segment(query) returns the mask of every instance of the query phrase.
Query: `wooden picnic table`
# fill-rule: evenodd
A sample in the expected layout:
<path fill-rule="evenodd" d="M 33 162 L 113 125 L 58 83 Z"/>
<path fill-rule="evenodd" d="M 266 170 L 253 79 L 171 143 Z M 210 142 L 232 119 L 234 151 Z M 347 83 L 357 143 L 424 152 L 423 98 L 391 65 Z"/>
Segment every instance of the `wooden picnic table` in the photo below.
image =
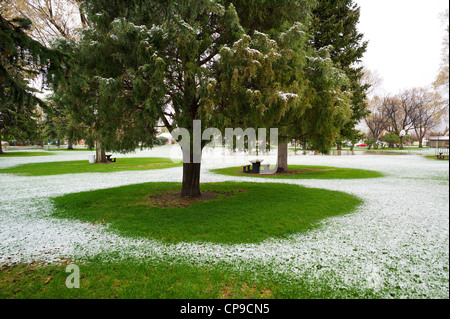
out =
<path fill-rule="evenodd" d="M 261 171 L 261 164 L 265 161 L 263 160 L 250 160 L 249 162 L 253 165 L 247 165 L 243 166 L 243 173 L 252 174 L 259 174 Z"/>
<path fill-rule="evenodd" d="M 437 159 L 441 159 L 445 160 L 445 157 L 448 156 L 449 156 L 449 149 L 447 148 L 442 148 L 437 150 Z"/>

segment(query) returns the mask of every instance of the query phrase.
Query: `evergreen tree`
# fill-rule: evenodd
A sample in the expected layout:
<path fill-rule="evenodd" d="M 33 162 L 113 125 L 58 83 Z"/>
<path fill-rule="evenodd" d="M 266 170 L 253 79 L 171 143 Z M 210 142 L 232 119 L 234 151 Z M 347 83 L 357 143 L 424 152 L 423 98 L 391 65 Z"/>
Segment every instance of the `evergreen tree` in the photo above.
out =
<path fill-rule="evenodd" d="M 67 150 L 73 150 L 73 146 L 74 142 L 82 138 L 86 138 L 89 134 L 87 127 L 84 123 L 80 123 L 76 120 L 74 115 L 69 108 L 58 99 L 58 93 L 51 95 L 49 105 L 52 111 L 47 114 L 44 124 L 45 128 L 45 136 L 50 139 L 56 139 L 58 148 L 61 144 L 61 141 L 67 139 L 68 143 Z M 59 94 L 60 90 L 57 91 Z"/>
<path fill-rule="evenodd" d="M 311 46 L 311 36 L 310 32 L 313 13 L 313 8 L 317 5 L 315 1 L 305 0 L 286 0 L 282 1 L 270 0 L 257 0 L 253 1 L 235 1 L 242 25 L 251 34 L 265 31 L 274 40 L 282 44 L 283 52 L 288 52 L 291 57 L 289 62 L 285 61 L 285 68 L 278 68 L 282 75 L 277 81 L 297 94 L 281 117 L 271 117 L 271 126 L 280 128 L 280 141 L 278 149 L 278 172 L 286 172 L 288 168 L 288 146 L 287 141 L 293 138 L 301 140 L 312 149 L 326 153 L 332 146 L 337 135 L 348 119 L 351 114 L 348 109 L 350 93 L 347 77 L 339 68 L 339 64 L 330 59 L 334 49 L 329 46 L 319 47 Z M 292 37 L 293 31 L 302 33 L 302 37 Z M 285 39 L 280 42 L 281 37 Z M 285 36 L 290 33 L 290 37 Z"/>
<path fill-rule="evenodd" d="M 14 104 L 9 101 L 0 102 L 0 141 L 5 140 L 28 140 L 34 138 L 38 131 L 39 127 L 37 120 L 39 115 L 35 104 L 30 104 L 26 103 L 22 104 Z M 0 144 L 0 154 L 4 153 Z"/>
<path fill-rule="evenodd" d="M 64 74 L 62 55 L 58 52 L 47 48 L 38 42 L 30 38 L 24 31 L 30 27 L 30 20 L 23 18 L 9 20 L 3 17 L 0 11 L 0 138 L 19 138 L 24 139 L 36 132 L 36 119 L 40 116 L 36 106 L 46 107 L 42 101 L 35 96 L 38 91 L 31 86 L 30 82 L 40 76 L 42 87 L 55 82 Z"/>
<path fill-rule="evenodd" d="M 226 127 L 279 127 L 285 139 L 296 134 L 303 134 L 317 149 L 328 150 L 337 129 L 348 115 L 348 100 L 351 95 L 343 88 L 348 85 L 346 76 L 333 65 L 328 48 L 315 49 L 311 47 L 308 26 L 312 1 L 260 1 L 255 9 L 244 1 L 236 1 L 237 7 L 229 1 L 219 0 L 160 1 L 152 0 L 120 1 L 88 0 L 85 7 L 92 28 L 85 29 L 80 42 L 75 45 L 67 42 L 62 46 L 79 62 L 64 87 L 67 103 L 86 125 L 90 126 L 107 150 L 123 152 L 132 151 L 138 146 L 153 146 L 155 127 L 161 120 L 168 129 L 185 128 L 193 138 L 193 120 L 201 120 L 204 127 L 216 127 L 222 129 Z M 182 196 L 200 196 L 200 163 L 193 163 L 196 156 L 192 147 L 183 164 Z"/>
<path fill-rule="evenodd" d="M 251 34 L 256 30 L 262 32 L 267 33 L 272 36 L 279 34 L 281 30 L 291 26 L 298 21 L 304 25 L 309 25 L 312 14 L 312 9 L 316 4 L 316 0 L 235 0 L 225 0 L 226 5 L 233 3 L 236 8 L 241 24 L 245 30 Z"/>
<path fill-rule="evenodd" d="M 273 117 L 280 119 L 297 93 L 302 88 L 294 82 L 295 77 L 283 78 L 283 71 L 293 67 L 299 57 L 282 48 L 289 37 L 294 42 L 305 42 L 301 26 L 296 26 L 278 43 L 262 32 L 244 36 L 234 4 L 224 5 L 222 1 L 208 0 L 191 0 L 182 2 L 145 0 L 141 1 L 115 1 L 91 0 L 86 2 L 86 11 L 94 28 L 84 30 L 79 44 L 73 47 L 73 55 L 80 62 L 65 89 L 72 105 L 87 125 L 93 124 L 107 150 L 124 152 L 134 150 L 136 146 L 151 146 L 153 142 L 154 128 L 161 119 L 168 129 L 185 128 L 193 138 L 193 120 L 201 120 L 205 127 L 219 127 L 239 125 L 259 127 Z M 200 196 L 200 164 L 193 161 L 195 155 L 192 148 L 183 165 L 182 196 Z"/>
<path fill-rule="evenodd" d="M 326 47 L 330 48 L 330 56 L 333 62 L 341 69 L 345 72 L 350 81 L 346 89 L 352 93 L 351 105 L 352 113 L 351 118 L 347 122 L 338 135 L 338 143 L 343 140 L 351 140 L 353 135 L 359 134 L 354 128 L 367 114 L 366 92 L 369 86 L 361 83 L 361 78 L 364 76 L 363 67 L 357 67 L 367 49 L 367 42 L 363 42 L 363 34 L 359 33 L 357 27 L 360 17 L 360 10 L 353 0 L 319 0 L 317 5 L 314 9 L 311 29 L 313 37 L 313 46 L 318 50 Z"/>

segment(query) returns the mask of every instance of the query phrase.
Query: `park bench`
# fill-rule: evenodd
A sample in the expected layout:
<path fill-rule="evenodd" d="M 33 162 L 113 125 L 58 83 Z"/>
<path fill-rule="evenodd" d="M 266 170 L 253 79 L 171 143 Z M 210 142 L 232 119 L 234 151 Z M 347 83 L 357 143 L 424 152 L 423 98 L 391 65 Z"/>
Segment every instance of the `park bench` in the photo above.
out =
<path fill-rule="evenodd" d="M 437 153 L 437 159 L 440 159 L 445 160 L 445 157 L 448 156 L 449 156 L 449 149 L 447 148 L 441 148 L 443 149 L 438 149 L 436 153 Z"/>
<path fill-rule="evenodd" d="M 251 170 L 251 165 L 244 165 L 243 168 L 243 173 L 251 173 L 252 169 Z"/>

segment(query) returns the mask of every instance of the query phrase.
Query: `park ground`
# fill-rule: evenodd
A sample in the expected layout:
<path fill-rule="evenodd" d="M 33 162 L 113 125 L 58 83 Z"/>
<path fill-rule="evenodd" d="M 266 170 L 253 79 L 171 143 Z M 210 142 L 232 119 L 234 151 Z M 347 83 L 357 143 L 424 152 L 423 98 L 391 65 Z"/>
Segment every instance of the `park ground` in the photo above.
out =
<path fill-rule="evenodd" d="M 368 179 L 280 179 L 219 175 L 209 170 L 237 166 L 245 162 L 244 157 L 223 155 L 223 150 L 208 150 L 204 157 L 202 183 L 242 182 L 263 183 L 281 183 L 347 193 L 360 199 L 362 203 L 351 213 L 322 220 L 319 227 L 279 238 L 275 237 L 252 243 L 178 242 L 168 243 L 156 239 L 125 236 L 106 225 L 71 219 L 56 218 L 54 198 L 63 195 L 144 183 L 169 182 L 181 183 L 181 167 L 143 171 L 130 171 L 39 176 L 23 176 L 12 174 L 0 174 L 0 298 L 27 298 L 32 297 L 55 298 L 91 297 L 110 298 L 394 298 L 449 298 L 449 161 L 437 161 L 421 155 L 389 155 L 365 154 L 350 156 L 290 156 L 289 164 L 362 169 L 380 172 L 385 176 Z M 88 152 L 61 152 L 48 156 L 10 157 L 0 158 L 0 169 L 28 163 L 54 162 L 87 160 Z M 70 262 L 80 266 L 82 287 L 75 292 L 64 287 L 65 267 Z M 118 161 L 126 157 L 172 157 L 178 153 L 173 147 L 160 147 L 124 156 L 119 154 Z M 291 205 L 300 205 L 297 198 Z"/>

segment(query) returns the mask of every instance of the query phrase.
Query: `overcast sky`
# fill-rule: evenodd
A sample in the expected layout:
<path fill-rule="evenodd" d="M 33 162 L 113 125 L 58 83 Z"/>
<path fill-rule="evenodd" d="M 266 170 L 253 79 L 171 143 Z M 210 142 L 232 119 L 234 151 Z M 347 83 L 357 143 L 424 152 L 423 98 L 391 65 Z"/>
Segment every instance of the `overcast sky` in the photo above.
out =
<path fill-rule="evenodd" d="M 404 89 L 430 85 L 438 74 L 441 57 L 442 45 L 445 27 L 440 18 L 440 14 L 449 8 L 448 0 L 354 0 L 361 8 L 361 16 L 359 29 L 365 36 L 365 40 L 369 41 L 369 46 L 363 61 L 364 65 L 371 70 L 377 71 L 383 79 L 382 92 L 395 94 Z"/>

